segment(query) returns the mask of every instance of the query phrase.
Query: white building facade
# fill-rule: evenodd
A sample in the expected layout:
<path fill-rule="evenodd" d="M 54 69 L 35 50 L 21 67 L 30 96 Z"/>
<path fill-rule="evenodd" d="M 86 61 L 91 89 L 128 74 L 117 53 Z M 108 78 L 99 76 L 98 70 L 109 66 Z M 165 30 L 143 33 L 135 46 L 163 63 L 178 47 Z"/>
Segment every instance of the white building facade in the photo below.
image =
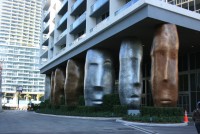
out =
<path fill-rule="evenodd" d="M 16 93 L 16 89 L 21 86 L 23 90 L 21 94 L 21 99 L 28 99 L 39 100 L 40 97 L 44 95 L 44 85 L 45 75 L 40 74 L 39 67 L 39 57 L 40 51 L 39 47 L 40 41 L 42 6 L 42 0 L 1 0 L 0 3 L 0 59 L 3 63 L 2 80 L 2 87 L 3 99 L 2 103 L 5 104 L 10 102 L 8 101 L 13 99 Z"/>
<path fill-rule="evenodd" d="M 195 108 L 197 100 L 200 100 L 200 86 L 198 81 L 200 80 L 200 67 L 197 60 L 200 52 L 200 42 L 199 38 L 200 28 L 200 1 L 198 0 L 45 0 L 43 4 L 43 11 L 42 30 L 40 47 L 41 51 L 40 58 L 41 68 L 40 66 L 41 73 L 46 74 L 48 83 L 50 80 L 50 75 L 52 71 L 55 71 L 55 68 L 60 67 L 65 68 L 68 59 L 76 59 L 83 62 L 85 61 L 85 57 L 87 50 L 93 48 L 106 49 L 112 53 L 113 57 L 115 57 L 116 75 L 118 75 L 119 67 L 119 49 L 122 40 L 127 37 L 135 37 L 140 38 L 143 44 L 144 53 L 143 66 L 143 97 L 142 105 L 152 105 L 152 102 L 150 86 L 150 69 L 151 67 L 150 52 L 153 36 L 155 31 L 155 27 L 161 24 L 168 23 L 176 24 L 178 30 L 180 43 L 179 62 L 179 99 L 178 106 L 184 107 L 186 110 L 191 112 Z M 49 95 L 49 87 L 47 92 Z"/>

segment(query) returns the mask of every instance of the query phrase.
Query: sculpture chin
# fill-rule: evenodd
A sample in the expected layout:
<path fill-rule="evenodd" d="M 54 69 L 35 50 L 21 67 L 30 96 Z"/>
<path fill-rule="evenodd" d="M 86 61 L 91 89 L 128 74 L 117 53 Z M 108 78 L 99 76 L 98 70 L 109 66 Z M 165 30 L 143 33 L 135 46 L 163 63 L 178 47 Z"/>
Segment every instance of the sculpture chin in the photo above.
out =
<path fill-rule="evenodd" d="M 135 109 L 138 109 L 140 107 L 141 99 L 138 95 L 137 97 L 130 97 L 125 99 L 124 105 L 126 105 L 131 107 Z"/>

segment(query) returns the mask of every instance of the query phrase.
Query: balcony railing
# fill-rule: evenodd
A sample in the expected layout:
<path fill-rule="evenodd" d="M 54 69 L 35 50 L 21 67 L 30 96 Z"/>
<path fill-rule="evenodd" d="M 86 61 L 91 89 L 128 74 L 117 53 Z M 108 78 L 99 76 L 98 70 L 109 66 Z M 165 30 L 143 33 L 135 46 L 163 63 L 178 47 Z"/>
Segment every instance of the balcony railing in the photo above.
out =
<path fill-rule="evenodd" d="M 175 5 L 179 7 L 193 11 L 197 13 L 200 13 L 200 7 L 198 6 L 197 6 L 196 2 L 197 4 L 197 0 L 161 0 L 159 1 L 163 1 L 170 4 Z"/>
<path fill-rule="evenodd" d="M 91 7 L 91 13 L 93 13 L 95 11 L 107 2 L 109 1 L 107 0 L 99 0 L 95 2 Z"/>
<path fill-rule="evenodd" d="M 102 21 L 95 26 L 95 27 L 90 29 L 90 32 L 92 32 L 99 27 L 106 23 L 107 23 L 107 22 L 109 19 L 109 17 L 108 17 Z"/>
<path fill-rule="evenodd" d="M 68 0 L 63 0 L 62 5 L 61 3 L 61 8 L 66 4 Z"/>
<path fill-rule="evenodd" d="M 42 56 L 48 49 L 48 46 L 42 46 L 41 53 Z"/>
<path fill-rule="evenodd" d="M 46 23 L 47 22 L 42 23 L 44 24 L 44 29 L 42 30 L 44 30 L 49 26 L 50 22 L 50 20 Z"/>
<path fill-rule="evenodd" d="M 70 32 L 71 31 L 74 29 L 83 22 L 86 18 L 86 12 L 84 12 L 78 19 L 77 18 L 73 24 L 71 24 L 70 28 Z"/>
<path fill-rule="evenodd" d="M 124 5 L 118 10 L 115 12 L 115 15 L 117 15 L 132 5 L 138 1 L 139 0 L 132 0 L 130 1 Z"/>
<path fill-rule="evenodd" d="M 66 29 L 60 34 L 61 35 L 57 37 L 57 41 L 61 39 L 63 36 L 67 35 L 67 29 Z"/>
<path fill-rule="evenodd" d="M 84 34 L 82 35 L 76 39 L 70 44 L 68 45 L 71 46 L 78 42 L 82 39 L 85 38 L 86 34 Z"/>
<path fill-rule="evenodd" d="M 66 47 L 63 48 L 56 53 L 56 55 L 60 54 L 65 51 Z"/>
<path fill-rule="evenodd" d="M 62 18 L 60 20 L 58 24 L 58 26 L 62 24 L 67 18 L 68 16 L 68 12 L 66 12 Z"/>
<path fill-rule="evenodd" d="M 72 5 L 71 10 L 72 13 L 84 0 L 78 0 Z"/>

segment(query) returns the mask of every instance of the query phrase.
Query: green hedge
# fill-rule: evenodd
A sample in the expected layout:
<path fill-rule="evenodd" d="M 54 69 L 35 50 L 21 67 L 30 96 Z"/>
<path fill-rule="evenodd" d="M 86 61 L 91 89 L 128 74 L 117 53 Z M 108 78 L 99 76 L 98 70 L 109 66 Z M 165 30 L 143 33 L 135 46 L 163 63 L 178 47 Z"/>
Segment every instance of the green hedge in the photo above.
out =
<path fill-rule="evenodd" d="M 104 95 L 103 100 L 103 109 L 106 111 L 113 111 L 113 106 L 118 105 L 120 105 L 119 95 L 117 94 L 107 94 L 109 95 Z"/>
<path fill-rule="evenodd" d="M 141 107 L 140 113 L 141 111 L 141 116 L 150 116 L 165 117 L 171 117 L 175 116 L 174 117 L 178 116 L 182 116 L 184 115 L 183 108 L 175 107 Z"/>
<path fill-rule="evenodd" d="M 128 106 L 116 105 L 114 106 L 113 107 L 113 112 L 117 115 L 122 116 L 127 114 Z"/>
<path fill-rule="evenodd" d="M 123 117 L 124 120 L 131 121 L 142 122 L 146 122 L 151 123 L 149 122 L 156 123 L 182 123 L 183 121 L 183 116 L 176 116 L 166 117 L 150 116 L 139 116 L 141 115 L 137 116 L 127 115 Z"/>

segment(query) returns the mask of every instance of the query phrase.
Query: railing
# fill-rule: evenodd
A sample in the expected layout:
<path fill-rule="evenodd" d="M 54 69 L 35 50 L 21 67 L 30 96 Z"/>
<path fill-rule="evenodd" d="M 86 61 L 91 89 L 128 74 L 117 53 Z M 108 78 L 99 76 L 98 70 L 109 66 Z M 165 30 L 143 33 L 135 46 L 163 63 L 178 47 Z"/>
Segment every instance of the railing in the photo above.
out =
<path fill-rule="evenodd" d="M 94 27 L 90 29 L 90 32 L 92 32 L 99 27 L 106 23 L 109 19 L 109 17 L 108 17 L 99 23 Z"/>
<path fill-rule="evenodd" d="M 70 42 L 69 47 L 80 41 L 81 39 L 85 38 L 86 34 L 84 34 L 82 35 L 76 39 L 71 43 Z"/>
<path fill-rule="evenodd" d="M 179 6 L 179 7 L 193 11 L 197 13 L 200 13 L 200 9 L 198 6 L 197 8 L 196 2 L 197 4 L 197 0 L 164 0 L 164 2 L 174 5 Z M 192 7 L 194 8 L 189 8 Z"/>
<path fill-rule="evenodd" d="M 48 50 L 48 46 L 42 46 L 41 53 L 42 54 L 43 54 Z"/>
<path fill-rule="evenodd" d="M 60 54 L 67 48 L 65 47 L 63 48 L 56 53 L 56 55 Z"/>
<path fill-rule="evenodd" d="M 132 0 L 130 1 L 124 5 L 118 10 L 115 12 L 115 15 L 117 15 L 132 5 L 138 1 L 139 0 Z"/>
<path fill-rule="evenodd" d="M 57 26 L 58 26 L 62 23 L 63 23 L 64 20 L 67 19 L 68 13 L 67 11 L 62 18 L 60 20 Z"/>
<path fill-rule="evenodd" d="M 68 0 L 64 0 L 61 5 L 61 8 L 65 5 Z"/>
<path fill-rule="evenodd" d="M 73 24 L 70 25 L 70 31 L 71 31 L 84 21 L 86 18 L 86 12 L 84 12 L 79 18 L 75 20 Z"/>
<path fill-rule="evenodd" d="M 57 41 L 61 39 L 61 38 L 67 34 L 67 29 L 66 29 L 57 37 Z"/>
<path fill-rule="evenodd" d="M 46 22 L 43 23 L 44 25 L 43 31 L 44 30 L 49 26 L 50 22 L 50 20 L 46 23 Z"/>
<path fill-rule="evenodd" d="M 100 7 L 107 2 L 109 1 L 107 0 L 99 0 L 95 2 L 91 7 L 91 13 L 92 13 L 98 9 Z"/>
<path fill-rule="evenodd" d="M 72 5 L 71 9 L 72 13 L 84 0 L 78 0 Z"/>

